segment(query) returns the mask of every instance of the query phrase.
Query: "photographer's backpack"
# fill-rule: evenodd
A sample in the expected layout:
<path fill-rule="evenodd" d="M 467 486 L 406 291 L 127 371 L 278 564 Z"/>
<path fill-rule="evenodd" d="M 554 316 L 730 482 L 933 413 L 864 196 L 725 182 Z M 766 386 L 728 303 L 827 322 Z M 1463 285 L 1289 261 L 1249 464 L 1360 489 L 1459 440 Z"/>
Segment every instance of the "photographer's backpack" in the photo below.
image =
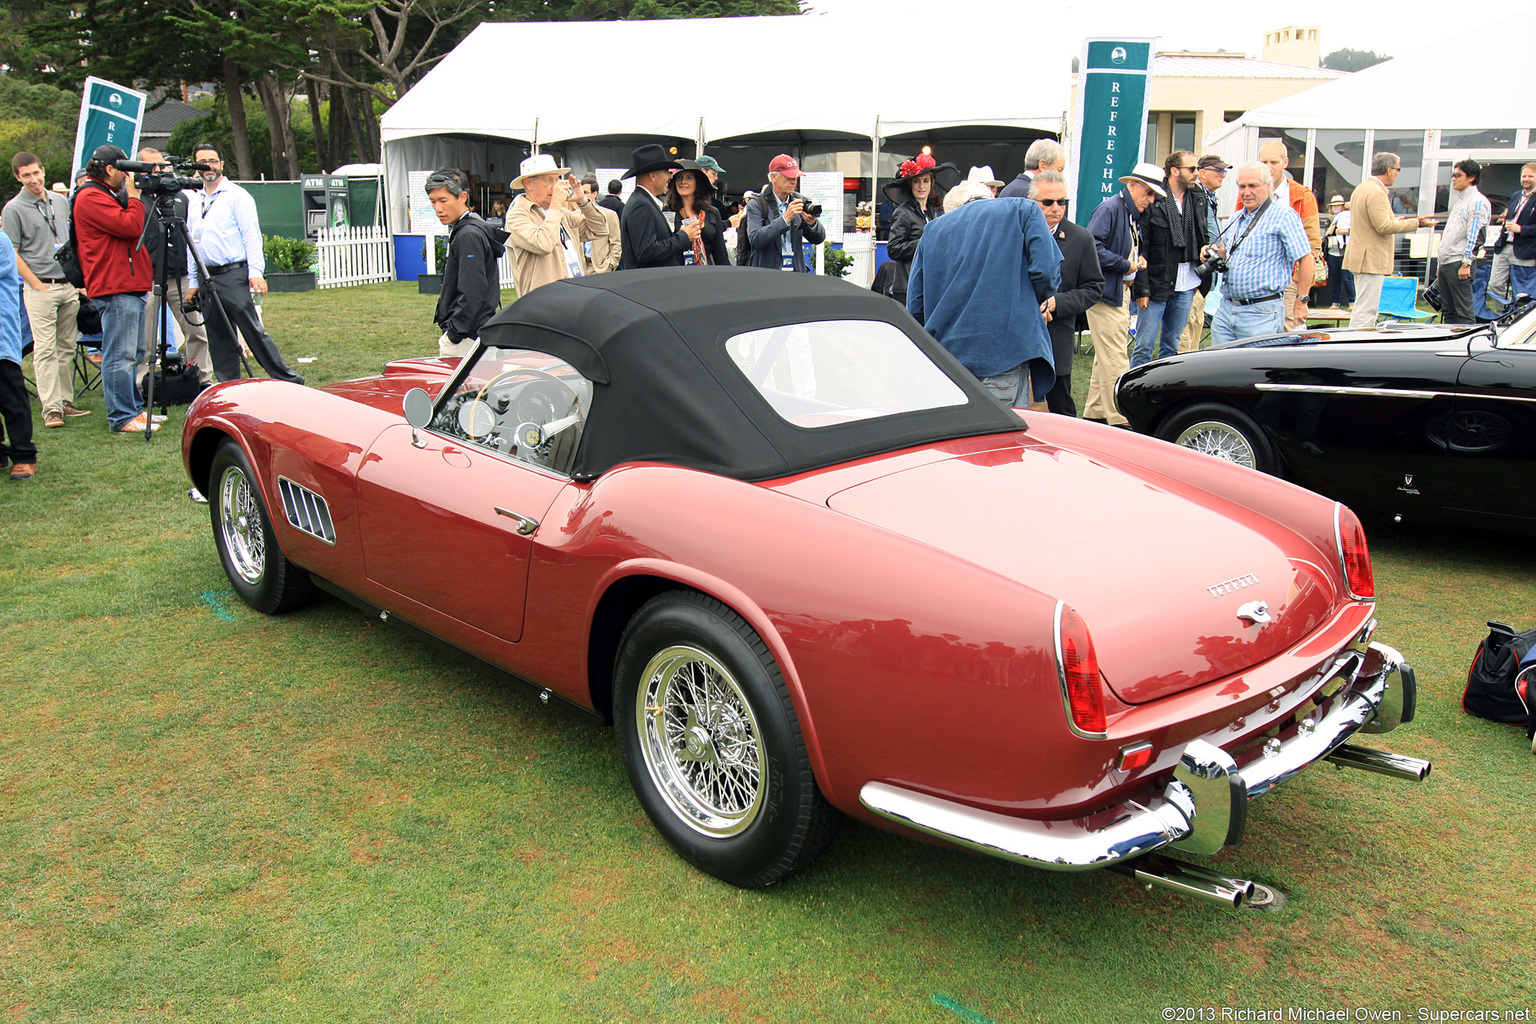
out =
<path fill-rule="evenodd" d="M 83 288 L 85 284 L 83 269 L 79 259 L 75 227 L 74 195 L 69 200 L 70 217 L 69 222 L 69 237 L 67 242 L 60 246 L 55 255 L 67 282 L 77 288 Z"/>
<path fill-rule="evenodd" d="M 1526 725 L 1528 737 L 1536 732 L 1531 706 L 1536 700 L 1536 629 L 1518 632 L 1506 623 L 1489 621 L 1489 635 L 1480 643 L 1468 672 L 1468 682 L 1463 699 L 1463 708 L 1467 713 L 1493 721 Z"/>
<path fill-rule="evenodd" d="M 744 214 L 738 227 L 736 241 L 736 251 L 732 254 L 734 266 L 748 266 L 751 254 L 751 247 L 747 225 L 748 219 Z M 747 202 L 759 204 L 763 217 L 763 223 L 767 223 L 772 215 L 768 203 L 766 193 L 759 193 Z"/>

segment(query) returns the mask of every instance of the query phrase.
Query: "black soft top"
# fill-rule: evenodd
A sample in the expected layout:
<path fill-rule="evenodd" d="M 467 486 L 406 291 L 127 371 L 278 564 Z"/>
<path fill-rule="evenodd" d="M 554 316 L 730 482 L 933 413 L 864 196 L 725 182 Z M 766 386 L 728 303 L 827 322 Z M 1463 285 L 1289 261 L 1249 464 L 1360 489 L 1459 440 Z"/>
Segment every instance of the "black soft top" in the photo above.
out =
<path fill-rule="evenodd" d="M 655 461 L 696 468 L 748 481 L 771 479 L 933 441 L 1023 429 L 1022 421 L 991 398 L 974 377 L 891 299 L 839 280 L 759 268 L 635 269 L 546 284 L 498 312 L 479 333 L 482 346 L 530 349 L 559 357 L 596 385 L 573 471 L 576 479 L 592 479 L 624 461 Z M 966 404 L 808 428 L 792 425 L 775 412 L 728 356 L 724 344 L 735 335 L 764 328 L 825 320 L 870 320 L 890 323 L 907 335 L 967 396 Z"/>

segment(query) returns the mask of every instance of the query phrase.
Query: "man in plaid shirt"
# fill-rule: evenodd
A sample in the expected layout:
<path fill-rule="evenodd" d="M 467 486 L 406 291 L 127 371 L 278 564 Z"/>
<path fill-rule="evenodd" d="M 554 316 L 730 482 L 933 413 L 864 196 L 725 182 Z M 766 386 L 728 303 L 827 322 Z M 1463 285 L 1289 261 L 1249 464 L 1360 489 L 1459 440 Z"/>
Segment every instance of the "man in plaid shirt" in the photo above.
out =
<path fill-rule="evenodd" d="M 1299 217 L 1289 206 L 1269 202 L 1273 181 L 1269 168 L 1255 161 L 1238 168 L 1237 183 L 1240 208 L 1223 231 L 1218 249 L 1226 254 L 1229 266 L 1222 283 L 1222 302 L 1212 322 L 1213 344 L 1282 331 L 1284 327 L 1284 292 L 1293 275 L 1296 262 L 1312 253 L 1311 245 Z"/>

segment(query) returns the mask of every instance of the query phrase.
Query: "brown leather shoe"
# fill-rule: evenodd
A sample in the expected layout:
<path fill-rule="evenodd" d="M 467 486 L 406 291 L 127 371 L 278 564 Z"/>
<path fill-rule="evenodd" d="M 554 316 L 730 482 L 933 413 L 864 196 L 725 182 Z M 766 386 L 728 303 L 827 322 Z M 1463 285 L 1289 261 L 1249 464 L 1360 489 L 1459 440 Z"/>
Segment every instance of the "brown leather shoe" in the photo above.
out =
<path fill-rule="evenodd" d="M 28 463 L 16 463 L 12 465 L 9 476 L 10 481 L 22 481 L 31 479 L 36 473 L 36 464 Z"/>
<path fill-rule="evenodd" d="M 51 411 L 44 414 L 44 428 L 60 428 L 64 426 L 64 417 L 62 413 L 55 411 Z"/>
<path fill-rule="evenodd" d="M 88 416 L 92 414 L 92 410 L 87 410 L 76 407 L 72 402 L 65 402 L 63 406 L 63 416 L 72 418 Z"/>

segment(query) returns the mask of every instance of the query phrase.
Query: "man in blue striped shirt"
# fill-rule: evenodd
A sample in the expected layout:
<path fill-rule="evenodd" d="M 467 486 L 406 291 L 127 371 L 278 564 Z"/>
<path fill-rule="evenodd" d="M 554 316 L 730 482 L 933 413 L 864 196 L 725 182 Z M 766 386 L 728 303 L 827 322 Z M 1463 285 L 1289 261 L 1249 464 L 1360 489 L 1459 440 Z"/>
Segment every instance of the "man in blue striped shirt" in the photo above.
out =
<path fill-rule="evenodd" d="M 1269 168 L 1255 161 L 1238 168 L 1237 183 L 1240 208 L 1222 233 L 1220 247 L 1230 264 L 1222 282 L 1222 302 L 1212 322 L 1213 344 L 1282 331 L 1284 327 L 1283 294 L 1293 274 L 1295 263 L 1311 253 L 1311 246 L 1299 216 L 1287 205 L 1269 202 L 1273 181 Z"/>
<path fill-rule="evenodd" d="M 1466 159 L 1454 163 L 1451 184 L 1457 196 L 1455 208 L 1450 212 L 1440 246 L 1437 281 L 1442 299 L 1443 321 L 1449 323 L 1474 323 L 1472 277 L 1476 250 L 1481 242 L 1484 228 L 1491 218 L 1491 204 L 1478 188 L 1481 166 L 1476 160 Z"/>

